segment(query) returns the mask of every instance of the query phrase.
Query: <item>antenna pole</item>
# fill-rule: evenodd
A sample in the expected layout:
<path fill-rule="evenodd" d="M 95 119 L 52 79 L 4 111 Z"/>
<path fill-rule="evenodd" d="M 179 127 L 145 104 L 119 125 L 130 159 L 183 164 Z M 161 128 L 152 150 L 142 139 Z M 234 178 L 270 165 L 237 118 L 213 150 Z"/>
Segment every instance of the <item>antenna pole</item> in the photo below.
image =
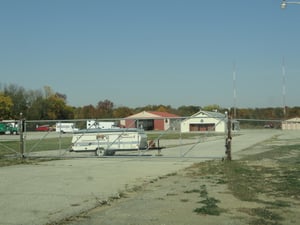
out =
<path fill-rule="evenodd" d="M 286 108 L 286 77 L 285 64 L 285 60 L 283 56 L 282 61 L 282 96 L 283 112 L 283 116 L 285 120 L 286 118 L 286 113 L 287 115 Z"/>
<path fill-rule="evenodd" d="M 236 65 L 234 62 L 233 69 L 233 95 L 234 105 L 233 110 L 234 108 L 233 117 L 236 118 L 236 100 L 237 102 L 236 97 L 237 99 L 236 90 Z"/>

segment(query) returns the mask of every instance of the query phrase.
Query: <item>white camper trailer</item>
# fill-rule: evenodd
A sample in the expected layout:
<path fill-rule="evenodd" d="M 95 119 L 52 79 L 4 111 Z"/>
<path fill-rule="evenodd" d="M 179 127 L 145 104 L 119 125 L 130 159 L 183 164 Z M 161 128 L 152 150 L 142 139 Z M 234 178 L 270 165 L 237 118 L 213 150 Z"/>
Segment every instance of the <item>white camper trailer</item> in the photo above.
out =
<path fill-rule="evenodd" d="M 89 152 L 94 151 L 96 156 L 114 155 L 116 151 L 134 151 L 148 148 L 147 140 L 147 136 L 144 130 L 132 128 L 133 129 L 92 129 L 80 130 L 73 133 L 72 144 L 71 151 L 78 152 Z"/>

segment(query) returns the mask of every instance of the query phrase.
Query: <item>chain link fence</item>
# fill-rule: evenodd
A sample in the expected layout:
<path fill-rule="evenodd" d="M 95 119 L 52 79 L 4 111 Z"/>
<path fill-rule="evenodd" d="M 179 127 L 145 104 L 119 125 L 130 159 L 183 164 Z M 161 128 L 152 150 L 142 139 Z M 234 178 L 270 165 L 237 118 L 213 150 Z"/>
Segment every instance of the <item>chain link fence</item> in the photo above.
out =
<path fill-rule="evenodd" d="M 17 121 L 19 125 L 19 132 L 12 134 L 4 134 L 0 136 L 0 157 L 40 157 L 45 158 L 92 157 L 109 157 L 114 155 L 114 157 L 153 156 L 164 155 L 165 149 L 174 149 L 172 155 L 178 157 L 188 157 L 190 150 L 200 143 L 222 139 L 225 141 L 227 133 L 227 116 L 221 116 L 205 117 L 200 115 L 195 117 L 161 118 L 104 119 L 59 120 L 23 120 Z M 232 122 L 232 136 L 239 135 L 245 130 L 266 129 L 282 129 L 282 120 L 270 120 L 234 119 Z M 189 146 L 183 153 L 181 146 Z M 74 146 L 78 146 L 80 151 L 74 150 Z M 142 142 L 147 144 L 142 145 Z"/>

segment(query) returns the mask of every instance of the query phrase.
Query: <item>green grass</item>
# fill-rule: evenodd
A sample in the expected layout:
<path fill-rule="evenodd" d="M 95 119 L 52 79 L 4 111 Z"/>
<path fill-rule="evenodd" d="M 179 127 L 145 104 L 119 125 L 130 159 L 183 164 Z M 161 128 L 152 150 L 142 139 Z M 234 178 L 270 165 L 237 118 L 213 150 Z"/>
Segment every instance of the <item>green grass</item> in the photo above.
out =
<path fill-rule="evenodd" d="M 148 139 L 150 140 L 154 140 L 158 138 L 163 139 L 181 139 L 179 138 L 186 139 L 191 139 L 204 137 L 219 136 L 224 136 L 224 134 L 214 133 L 203 133 L 197 132 L 193 133 L 187 133 L 171 132 L 167 132 L 162 134 L 161 132 L 147 132 Z"/>
<path fill-rule="evenodd" d="M 234 195 L 236 197 L 244 201 L 251 201 L 255 200 L 257 194 L 262 187 L 263 183 L 262 182 L 262 178 L 261 174 L 257 172 L 254 168 L 249 167 L 243 163 L 238 161 L 227 161 L 220 167 L 223 167 L 223 174 L 224 180 L 226 180 L 227 185 Z"/>
<path fill-rule="evenodd" d="M 250 155 L 243 158 L 243 160 L 251 160 L 249 161 L 268 159 L 274 159 L 284 162 L 284 160 L 279 158 L 289 155 L 292 152 L 290 151 L 295 151 L 300 153 L 300 144 L 293 144 L 291 145 L 273 146 L 269 146 L 267 147 L 263 146 L 267 151 L 253 155 Z M 295 162 L 300 164 L 300 159 L 296 157 L 295 159 L 294 157 Z M 289 158 L 287 162 L 289 163 L 292 161 Z"/>
<path fill-rule="evenodd" d="M 18 164 L 32 164 L 34 163 L 34 159 L 29 160 L 29 159 L 25 160 L 21 158 L 20 148 L 20 144 L 19 140 L 15 140 L 17 141 L 4 141 L 0 142 L 0 167 L 2 166 L 6 166 Z M 71 144 L 71 137 L 64 137 L 60 138 L 50 138 L 39 140 L 26 140 L 25 149 L 25 154 L 31 152 L 45 151 L 63 149 L 69 149 Z M 40 161 L 40 158 L 35 161 Z M 50 158 L 47 160 L 51 160 Z"/>
<path fill-rule="evenodd" d="M 269 146 L 267 151 L 259 154 L 248 156 L 241 160 L 226 161 L 222 162 L 218 161 L 211 161 L 199 164 L 195 164 L 192 168 L 198 168 L 198 171 L 193 170 L 193 173 L 189 172 L 191 176 L 205 176 L 210 179 L 215 179 L 217 183 L 227 184 L 234 196 L 244 201 L 257 201 L 258 194 L 261 193 L 286 197 L 294 196 L 296 198 L 300 198 L 300 144 L 295 145 L 281 146 Z M 250 163 L 270 159 L 276 162 L 277 167 L 262 166 L 265 164 L 257 165 L 253 165 Z M 265 148 L 263 144 L 262 144 L 261 148 Z"/>
<path fill-rule="evenodd" d="M 70 147 L 71 143 L 71 137 L 65 137 L 61 138 L 50 138 L 39 140 L 26 140 L 25 145 L 26 150 L 35 152 L 36 151 L 44 151 L 62 149 L 67 149 Z M 16 152 L 20 152 L 20 144 L 19 140 L 15 140 L 17 141 L 6 141 L 0 142 L 0 157 L 4 155 L 10 154 L 15 151 Z"/>

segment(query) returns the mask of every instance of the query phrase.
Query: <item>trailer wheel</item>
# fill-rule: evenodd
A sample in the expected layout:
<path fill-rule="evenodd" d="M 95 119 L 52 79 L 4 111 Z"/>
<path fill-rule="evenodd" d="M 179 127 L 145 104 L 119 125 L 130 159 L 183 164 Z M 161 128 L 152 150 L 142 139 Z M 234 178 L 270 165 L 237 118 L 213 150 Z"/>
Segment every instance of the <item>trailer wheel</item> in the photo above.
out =
<path fill-rule="evenodd" d="M 99 156 L 104 156 L 105 155 L 105 151 L 104 148 L 97 148 L 95 152 L 95 155 L 101 157 Z"/>

